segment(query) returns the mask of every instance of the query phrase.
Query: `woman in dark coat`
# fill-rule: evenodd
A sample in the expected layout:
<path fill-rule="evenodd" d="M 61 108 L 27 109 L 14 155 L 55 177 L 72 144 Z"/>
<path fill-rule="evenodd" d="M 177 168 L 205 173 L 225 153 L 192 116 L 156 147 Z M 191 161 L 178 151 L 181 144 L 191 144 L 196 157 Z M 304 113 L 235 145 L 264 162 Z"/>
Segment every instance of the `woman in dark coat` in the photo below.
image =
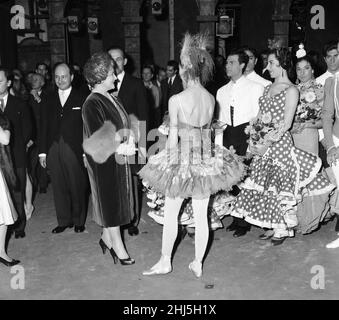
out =
<path fill-rule="evenodd" d="M 129 128 L 129 119 L 124 109 L 117 99 L 108 93 L 108 90 L 113 89 L 115 77 L 114 70 L 114 62 L 107 53 L 95 53 L 87 62 L 84 68 L 84 75 L 92 91 L 83 106 L 82 113 L 84 125 L 84 139 L 85 161 L 90 181 L 93 205 L 93 220 L 104 228 L 99 243 L 104 253 L 109 248 L 115 264 L 119 258 L 122 265 L 132 265 L 135 260 L 130 258 L 123 244 L 120 231 L 120 226 L 130 223 L 132 215 L 132 205 L 131 180 L 130 169 L 124 152 L 121 156 L 121 146 L 126 144 L 120 143 L 118 131 Z"/>

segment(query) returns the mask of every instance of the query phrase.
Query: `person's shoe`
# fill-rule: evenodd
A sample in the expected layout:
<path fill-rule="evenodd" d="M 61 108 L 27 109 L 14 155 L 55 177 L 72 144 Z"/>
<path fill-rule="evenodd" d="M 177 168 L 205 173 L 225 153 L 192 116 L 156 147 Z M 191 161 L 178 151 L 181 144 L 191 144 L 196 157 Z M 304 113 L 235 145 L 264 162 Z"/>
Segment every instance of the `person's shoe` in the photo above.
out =
<path fill-rule="evenodd" d="M 115 252 L 113 248 L 109 249 L 109 251 L 113 259 L 115 265 L 119 259 L 119 262 L 120 260 L 121 265 L 131 265 L 135 263 L 135 260 L 129 257 L 124 259 L 120 259 Z"/>
<path fill-rule="evenodd" d="M 101 239 L 99 240 L 99 244 L 102 250 L 103 254 L 107 253 L 106 252 L 106 250 L 110 250 L 109 249 L 105 242 Z"/>
<path fill-rule="evenodd" d="M 339 238 L 337 238 L 337 239 L 333 241 L 326 245 L 326 248 L 330 249 L 334 249 L 339 247 Z"/>
<path fill-rule="evenodd" d="M 237 229 L 237 225 L 233 222 L 228 226 L 226 227 L 226 231 L 235 231 Z"/>
<path fill-rule="evenodd" d="M 22 238 L 26 237 L 25 236 L 25 231 L 15 231 L 15 239 Z"/>
<path fill-rule="evenodd" d="M 53 231 L 51 232 L 56 234 L 64 232 L 67 228 L 73 228 L 73 225 L 68 225 L 70 226 L 58 226 L 52 230 Z"/>
<path fill-rule="evenodd" d="M 128 233 L 130 236 L 134 236 L 139 234 L 139 230 L 137 226 L 132 226 L 128 228 Z"/>
<path fill-rule="evenodd" d="M 201 278 L 202 274 L 202 263 L 197 261 L 194 261 L 189 264 L 189 268 L 195 276 L 195 277 L 200 278 Z"/>
<path fill-rule="evenodd" d="M 249 230 L 249 228 L 245 227 L 237 227 L 237 228 L 233 234 L 233 237 L 237 238 L 245 235 Z"/>
<path fill-rule="evenodd" d="M 6 266 L 10 267 L 16 265 L 20 263 L 20 261 L 18 260 L 12 259 L 12 261 L 8 261 L 0 257 L 0 262 Z"/>
<path fill-rule="evenodd" d="M 142 272 L 142 275 L 148 276 L 157 275 L 162 275 L 167 274 L 171 272 L 172 272 L 172 267 L 161 268 L 159 267 L 153 267 L 150 269 Z"/>
<path fill-rule="evenodd" d="M 85 228 L 85 226 L 74 226 L 74 230 L 76 233 L 80 233 L 84 232 Z"/>
<path fill-rule="evenodd" d="M 259 239 L 262 240 L 267 240 L 271 239 L 274 235 L 274 231 L 272 230 L 268 230 L 270 231 L 267 231 L 259 236 Z"/>
<path fill-rule="evenodd" d="M 288 237 L 275 238 L 277 237 L 272 237 L 271 242 L 273 246 L 281 245 L 287 238 Z"/>

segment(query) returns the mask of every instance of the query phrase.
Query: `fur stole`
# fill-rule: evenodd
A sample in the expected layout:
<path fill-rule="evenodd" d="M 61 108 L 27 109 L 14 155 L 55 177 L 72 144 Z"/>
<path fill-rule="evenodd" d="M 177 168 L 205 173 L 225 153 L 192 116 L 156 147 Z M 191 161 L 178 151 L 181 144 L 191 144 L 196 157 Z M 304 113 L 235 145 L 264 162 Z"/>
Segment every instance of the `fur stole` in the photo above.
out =
<path fill-rule="evenodd" d="M 90 155 L 96 163 L 101 164 L 107 161 L 107 160 L 116 150 L 120 143 L 119 139 L 117 139 L 116 128 L 111 121 L 104 121 L 104 124 L 88 138 L 84 140 L 83 144 L 83 148 L 86 154 Z"/>

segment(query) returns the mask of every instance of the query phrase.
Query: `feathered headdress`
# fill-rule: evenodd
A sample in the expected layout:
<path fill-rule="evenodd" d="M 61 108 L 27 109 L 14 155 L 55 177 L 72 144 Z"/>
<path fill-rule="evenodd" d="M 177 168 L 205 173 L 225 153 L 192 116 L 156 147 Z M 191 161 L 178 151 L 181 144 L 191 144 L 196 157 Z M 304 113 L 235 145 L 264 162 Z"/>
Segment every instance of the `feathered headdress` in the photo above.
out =
<path fill-rule="evenodd" d="M 204 34 L 200 33 L 192 35 L 187 32 L 184 37 L 182 43 L 182 47 L 180 56 L 181 64 L 183 68 L 187 74 L 189 78 L 193 79 L 200 78 L 201 83 L 204 84 L 210 80 L 213 74 L 214 67 L 214 63 L 212 58 L 209 52 L 207 50 L 208 36 L 205 32 Z"/>

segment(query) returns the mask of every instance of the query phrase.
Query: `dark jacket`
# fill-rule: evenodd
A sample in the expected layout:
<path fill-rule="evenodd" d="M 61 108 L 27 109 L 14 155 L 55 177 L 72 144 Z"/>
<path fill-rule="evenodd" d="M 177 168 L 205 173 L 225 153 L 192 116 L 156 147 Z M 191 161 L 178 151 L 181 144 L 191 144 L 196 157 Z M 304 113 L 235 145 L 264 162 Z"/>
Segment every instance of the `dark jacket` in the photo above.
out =
<path fill-rule="evenodd" d="M 146 90 L 143 83 L 141 79 L 136 78 L 132 76 L 127 73 L 125 73 L 118 95 L 126 111 L 129 115 L 133 114 L 137 117 L 139 121 L 143 120 L 148 122 L 149 116 L 149 108 L 147 100 L 147 95 Z"/>
<path fill-rule="evenodd" d="M 162 98 L 160 106 L 161 106 L 161 116 L 163 117 L 166 111 L 167 113 L 168 109 L 168 102 L 171 97 L 176 94 L 180 93 L 183 89 L 182 81 L 178 73 L 174 79 L 173 83 L 169 88 L 168 79 L 164 79 L 161 83 L 161 86 Z"/>
<path fill-rule="evenodd" d="M 83 152 L 82 148 L 83 136 L 83 124 L 81 112 L 83 104 L 86 98 L 85 94 L 73 88 L 64 106 L 62 108 L 57 90 L 53 90 L 47 98 L 48 104 L 47 108 L 41 108 L 41 139 L 39 149 L 39 153 L 44 153 L 48 154 L 49 149 L 53 142 L 58 142 L 61 137 L 70 147 L 81 162 Z"/>
<path fill-rule="evenodd" d="M 38 143 L 39 139 L 41 135 L 41 110 L 44 108 L 48 108 L 48 95 L 45 89 L 42 89 L 40 96 L 40 100 L 39 102 L 35 100 L 35 99 L 31 94 L 28 100 L 28 103 L 31 109 L 31 113 L 33 117 L 33 131 L 32 135 L 34 143 Z"/>
<path fill-rule="evenodd" d="M 7 117 L 10 123 L 10 133 L 11 131 L 10 145 L 11 149 L 15 168 L 25 168 L 27 163 L 26 158 L 26 146 L 28 142 L 31 138 L 32 132 L 32 119 L 29 107 L 23 100 L 10 94 L 9 93 L 7 102 L 6 107 L 3 114 Z"/>

